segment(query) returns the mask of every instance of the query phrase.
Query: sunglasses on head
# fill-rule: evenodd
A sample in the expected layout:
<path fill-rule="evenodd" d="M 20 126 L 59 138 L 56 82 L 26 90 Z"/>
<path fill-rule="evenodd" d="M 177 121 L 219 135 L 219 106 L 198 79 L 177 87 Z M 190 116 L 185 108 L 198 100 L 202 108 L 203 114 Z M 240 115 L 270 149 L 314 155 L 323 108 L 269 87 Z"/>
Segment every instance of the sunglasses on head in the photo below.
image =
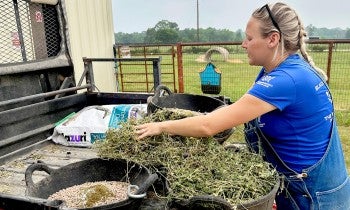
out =
<path fill-rule="evenodd" d="M 275 27 L 279 32 L 280 34 L 281 32 L 281 31 L 277 23 L 274 18 L 274 16 L 273 16 L 271 11 L 268 5 L 269 4 L 264 5 L 259 11 L 260 13 L 265 7 L 267 11 L 272 22 Z"/>

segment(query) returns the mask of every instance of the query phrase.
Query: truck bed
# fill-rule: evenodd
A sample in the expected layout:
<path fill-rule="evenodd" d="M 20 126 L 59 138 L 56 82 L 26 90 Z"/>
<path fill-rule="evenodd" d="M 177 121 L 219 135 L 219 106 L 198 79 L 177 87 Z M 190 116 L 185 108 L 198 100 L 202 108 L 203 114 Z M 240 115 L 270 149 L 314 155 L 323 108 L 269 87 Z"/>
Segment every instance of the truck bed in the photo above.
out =
<path fill-rule="evenodd" d="M 40 162 L 46 163 L 49 167 L 54 168 L 59 168 L 68 164 L 83 160 L 97 157 L 96 151 L 90 148 L 66 147 L 68 146 L 59 145 L 54 143 L 50 140 L 44 140 L 26 148 L 28 152 L 24 152 L 21 154 L 12 154 L 17 157 L 11 159 L 13 160 L 7 162 L 0 166 L 0 193 L 22 197 L 25 197 L 26 184 L 24 179 L 25 175 L 26 168 L 33 163 Z M 33 175 L 33 179 L 34 183 L 39 181 L 49 175 L 45 172 L 37 171 Z"/>
<path fill-rule="evenodd" d="M 153 94 L 135 93 L 81 93 L 55 99 L 22 104 L 17 103 L 10 107 L 6 104 L 10 102 L 1 102 L 0 111 L 0 210 L 57 210 L 61 208 L 56 205 L 52 206 L 44 199 L 29 197 L 25 195 L 26 188 L 25 173 L 28 166 L 34 163 L 43 162 L 51 168 L 55 169 L 76 162 L 97 157 L 97 151 L 91 148 L 75 147 L 70 147 L 57 144 L 47 138 L 52 135 L 56 123 L 72 112 L 77 112 L 85 107 L 95 105 L 120 104 L 135 104 L 146 103 L 148 97 Z M 152 197 L 148 197 L 142 201 L 140 209 L 144 210 L 159 209 L 167 209 L 167 205 L 166 201 Z M 33 182 L 35 183 L 50 175 L 43 171 L 35 171 L 32 175 Z"/>
<path fill-rule="evenodd" d="M 57 144 L 47 138 L 53 134 L 54 128 L 57 122 L 73 112 L 77 112 L 86 107 L 91 106 L 113 104 L 138 104 L 147 103 L 147 99 L 154 94 L 142 93 L 117 93 L 85 92 L 57 98 L 47 99 L 38 98 L 38 96 L 16 100 L 0 102 L 0 206 L 0 210 L 54 210 L 62 209 L 56 205 L 47 204 L 49 200 L 25 196 L 26 188 L 25 174 L 26 170 L 32 163 L 43 162 L 49 167 L 55 169 L 76 162 L 97 157 L 97 151 L 91 148 L 71 147 Z M 143 199 L 139 210 L 169 209 L 169 205 L 168 201 L 153 194 Z M 35 183 L 50 175 L 45 172 L 38 170 L 32 174 L 32 180 Z M 171 209 L 178 209 L 171 205 Z"/>

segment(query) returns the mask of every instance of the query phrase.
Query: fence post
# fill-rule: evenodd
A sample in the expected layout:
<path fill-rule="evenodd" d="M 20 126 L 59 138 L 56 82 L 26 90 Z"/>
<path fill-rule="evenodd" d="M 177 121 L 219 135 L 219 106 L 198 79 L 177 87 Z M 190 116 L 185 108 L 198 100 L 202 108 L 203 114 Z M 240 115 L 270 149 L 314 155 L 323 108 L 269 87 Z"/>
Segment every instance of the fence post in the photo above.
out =
<path fill-rule="evenodd" d="M 327 76 L 328 78 L 327 83 L 330 84 L 330 74 L 331 68 L 332 58 L 332 54 L 333 50 L 334 42 L 329 42 L 328 47 L 328 56 L 327 71 Z"/>
<path fill-rule="evenodd" d="M 154 84 L 154 88 L 153 86 L 154 91 L 155 91 L 157 87 L 161 84 L 161 71 L 160 64 L 161 58 L 160 56 L 158 60 L 154 60 L 152 61 L 153 65 L 153 70 Z"/>
<path fill-rule="evenodd" d="M 87 92 L 91 92 L 95 91 L 95 84 L 93 70 L 92 64 L 92 60 L 88 58 L 84 57 L 83 56 L 84 70 L 83 74 L 79 81 L 78 85 L 80 86 L 83 80 L 83 76 L 85 75 L 86 83 L 91 85 L 92 86 L 87 89 Z"/>
<path fill-rule="evenodd" d="M 183 67 L 182 50 L 182 45 L 181 43 L 177 43 L 177 57 L 178 73 L 178 79 L 179 93 L 184 93 L 184 89 L 183 74 Z"/>

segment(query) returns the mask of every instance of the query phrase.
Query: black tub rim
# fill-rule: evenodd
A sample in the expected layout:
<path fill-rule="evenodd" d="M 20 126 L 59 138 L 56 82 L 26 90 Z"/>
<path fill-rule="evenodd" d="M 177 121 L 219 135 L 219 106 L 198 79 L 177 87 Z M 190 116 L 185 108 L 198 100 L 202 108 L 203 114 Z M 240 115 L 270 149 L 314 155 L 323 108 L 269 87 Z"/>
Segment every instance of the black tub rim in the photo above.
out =
<path fill-rule="evenodd" d="M 197 203 L 201 202 L 205 202 L 209 204 L 216 204 L 221 207 L 219 208 L 222 210 L 248 210 L 255 207 L 258 207 L 263 204 L 267 202 L 271 202 L 271 204 L 273 204 L 276 195 L 278 190 L 280 187 L 280 180 L 278 176 L 277 175 L 276 182 L 270 191 L 265 195 L 263 195 L 259 197 L 254 200 L 236 204 L 231 204 L 224 199 L 220 197 L 209 195 L 204 195 L 194 196 L 188 199 L 173 199 L 171 203 L 169 204 L 171 208 L 172 207 L 174 206 L 186 210 L 196 210 L 192 207 Z M 259 210 L 271 210 L 273 206 L 270 209 L 268 205 L 268 209 L 261 209 L 259 208 Z"/>
<path fill-rule="evenodd" d="M 163 96 L 166 100 L 166 98 L 183 97 L 191 97 L 209 100 L 218 104 L 213 110 L 208 111 L 212 111 L 222 106 L 226 106 L 227 104 L 223 101 L 219 99 L 212 97 L 204 95 L 193 94 L 183 93 L 173 93 L 167 86 L 163 85 L 160 85 L 156 88 L 154 96 L 150 96 L 147 100 L 147 110 L 148 114 L 152 113 L 158 109 L 169 108 L 179 108 L 177 107 L 164 107 L 160 106 L 158 100 L 162 98 Z M 188 109 L 188 110 L 200 112 L 205 113 L 205 112 L 198 110 Z M 166 93 L 169 95 L 164 95 Z"/>
<path fill-rule="evenodd" d="M 252 201 L 248 201 L 240 204 L 236 204 L 238 210 L 242 209 L 248 209 L 252 207 L 260 205 L 265 202 L 271 200 L 269 199 L 273 199 L 274 201 L 277 192 L 280 187 L 280 179 L 278 176 L 276 179 L 276 182 L 272 189 L 273 190 L 270 190 L 268 194 L 261 196 L 256 199 Z"/>

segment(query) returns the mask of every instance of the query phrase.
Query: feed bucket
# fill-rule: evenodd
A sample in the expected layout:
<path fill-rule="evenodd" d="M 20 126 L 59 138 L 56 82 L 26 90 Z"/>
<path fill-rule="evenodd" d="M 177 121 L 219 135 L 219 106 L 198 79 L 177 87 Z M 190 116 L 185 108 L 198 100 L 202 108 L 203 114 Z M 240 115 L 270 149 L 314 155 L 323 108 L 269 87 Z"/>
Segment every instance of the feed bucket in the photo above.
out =
<path fill-rule="evenodd" d="M 158 179 L 158 175 L 154 174 L 151 174 L 149 170 L 141 165 L 122 159 L 107 159 L 93 158 L 69 164 L 60 168 L 56 169 L 51 168 L 44 163 L 34 163 L 27 168 L 25 174 L 25 179 L 27 187 L 26 190 L 26 196 L 37 198 L 46 199 L 51 195 L 59 191 L 76 185 L 80 185 L 87 182 L 110 181 L 118 181 L 127 182 L 138 187 L 138 191 L 133 195 L 139 195 L 144 194 L 151 185 Z M 126 200 L 109 204 L 86 208 L 78 208 L 81 209 L 97 210 L 116 209 L 138 209 L 142 200 L 141 198 L 128 197 Z M 49 174 L 47 177 L 36 183 L 33 182 L 32 176 L 35 171 L 43 171 Z M 49 199 L 47 203 L 52 203 Z"/>
<path fill-rule="evenodd" d="M 147 104 L 147 110 L 148 114 L 154 113 L 157 109 L 168 108 L 175 108 L 193 111 L 203 113 L 208 113 L 218 108 L 226 105 L 225 102 L 216 98 L 203 95 L 186 94 L 182 94 L 172 93 L 170 89 L 165 86 L 161 85 L 156 88 L 155 95 L 149 98 Z M 219 143 L 223 143 L 226 139 L 230 137 L 234 130 L 234 128 L 228 129 L 214 136 L 214 137 Z"/>
<path fill-rule="evenodd" d="M 234 205 L 230 204 L 225 200 L 219 197 L 211 196 L 207 195 L 203 196 L 194 196 L 189 199 L 185 200 L 175 200 L 170 203 L 170 207 L 172 208 L 186 210 L 234 210 L 232 209 L 239 210 L 272 210 L 276 194 L 279 188 L 280 184 L 279 178 L 277 181 L 272 190 L 267 194 L 256 199 L 252 201 L 247 202 Z"/>

